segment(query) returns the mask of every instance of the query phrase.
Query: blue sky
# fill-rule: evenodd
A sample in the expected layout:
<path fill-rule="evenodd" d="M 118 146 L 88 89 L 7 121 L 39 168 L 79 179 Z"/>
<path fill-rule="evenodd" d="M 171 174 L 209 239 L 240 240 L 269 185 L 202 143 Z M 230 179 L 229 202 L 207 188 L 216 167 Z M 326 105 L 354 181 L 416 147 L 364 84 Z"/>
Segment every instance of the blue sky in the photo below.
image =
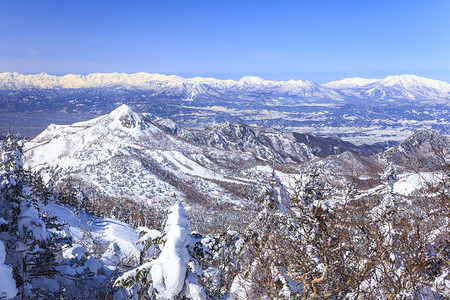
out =
<path fill-rule="evenodd" d="M 44 72 L 52 74 L 107 72 L 144 72 L 180 75 L 186 77 L 196 76 L 238 79 L 246 74 L 275 80 L 306 79 L 322 83 L 347 77 L 381 78 L 390 74 L 414 74 L 450 82 L 450 1 L 444 0 L 337 1 L 170 1 L 42 1 L 0 0 L 0 72 L 12 71 L 30 74 Z"/>

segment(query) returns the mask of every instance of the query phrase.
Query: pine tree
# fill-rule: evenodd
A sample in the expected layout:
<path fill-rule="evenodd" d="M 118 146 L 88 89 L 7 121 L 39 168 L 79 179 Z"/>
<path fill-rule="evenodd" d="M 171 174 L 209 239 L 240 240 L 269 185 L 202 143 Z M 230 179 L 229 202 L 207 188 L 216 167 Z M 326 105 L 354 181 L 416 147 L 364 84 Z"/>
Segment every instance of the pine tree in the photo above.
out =
<path fill-rule="evenodd" d="M 139 267 L 127 272 L 117 279 L 115 283 L 116 286 L 124 286 L 130 289 L 137 286 L 141 286 L 148 287 L 148 295 L 160 299 L 172 299 L 185 297 L 189 299 L 207 299 L 204 290 L 197 278 L 202 272 L 198 263 L 191 254 L 193 250 L 192 239 L 186 212 L 181 202 L 177 201 L 169 210 L 168 216 L 163 235 L 147 240 L 150 241 L 147 245 L 159 245 L 159 250 L 157 256 L 153 256 L 149 261 L 145 262 Z"/>

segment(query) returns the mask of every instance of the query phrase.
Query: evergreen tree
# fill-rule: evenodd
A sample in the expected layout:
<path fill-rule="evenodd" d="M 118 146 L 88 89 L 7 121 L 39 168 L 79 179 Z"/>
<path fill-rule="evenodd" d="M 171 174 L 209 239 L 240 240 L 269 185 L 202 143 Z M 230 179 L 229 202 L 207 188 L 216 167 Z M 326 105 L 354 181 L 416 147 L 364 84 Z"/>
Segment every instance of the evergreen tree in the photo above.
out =
<path fill-rule="evenodd" d="M 191 232 L 189 228 L 189 223 L 186 212 L 181 202 L 177 201 L 169 210 L 168 216 L 163 235 L 158 237 L 153 238 L 151 244 L 158 244 L 159 248 L 158 254 L 137 268 L 127 272 L 116 280 L 115 285 L 118 286 L 122 285 L 128 288 L 132 288 L 139 285 L 149 287 L 148 292 L 148 296 L 160 299 L 172 299 L 185 297 L 189 299 L 207 299 L 204 290 L 197 278 L 202 272 L 197 261 L 192 256 L 193 249 Z"/>

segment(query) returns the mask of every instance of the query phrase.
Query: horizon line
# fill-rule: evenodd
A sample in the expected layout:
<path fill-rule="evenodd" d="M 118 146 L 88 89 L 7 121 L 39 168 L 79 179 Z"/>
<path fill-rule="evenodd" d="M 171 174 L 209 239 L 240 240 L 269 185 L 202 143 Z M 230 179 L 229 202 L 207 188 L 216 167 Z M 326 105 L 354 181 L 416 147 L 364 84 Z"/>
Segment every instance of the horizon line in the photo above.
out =
<path fill-rule="evenodd" d="M 184 77 L 176 74 L 152 73 L 144 71 L 136 72 L 101 72 L 79 73 L 69 73 L 59 74 L 43 72 L 37 73 L 24 73 L 12 71 L 8 71 L 4 72 L 1 72 L 0 75 L 9 74 L 16 74 L 26 76 L 30 76 L 45 75 L 57 77 L 63 77 L 71 75 L 86 77 L 90 75 L 101 74 L 110 75 L 114 74 L 123 75 L 134 75 L 139 74 L 156 75 L 168 77 L 177 77 L 183 80 L 188 80 L 201 79 L 223 81 L 231 81 L 238 82 L 243 79 L 247 77 L 252 78 L 256 78 L 260 79 L 264 81 L 283 82 L 296 81 L 308 82 L 312 82 L 316 84 L 321 86 L 333 82 L 338 82 L 347 79 L 355 79 L 374 80 L 378 81 L 390 77 L 413 76 L 448 83 L 450 83 L 444 80 L 421 76 L 420 75 L 403 73 L 401 74 L 391 74 L 381 78 L 372 78 L 356 76 L 357 77 L 345 77 L 341 79 L 333 80 L 327 82 L 322 84 L 316 82 L 308 79 L 297 79 L 289 78 L 291 79 L 278 80 L 266 79 L 260 76 L 256 75 L 245 75 L 237 80 L 229 78 L 227 79 L 223 79 L 212 77 L 195 76 L 193 77 Z"/>

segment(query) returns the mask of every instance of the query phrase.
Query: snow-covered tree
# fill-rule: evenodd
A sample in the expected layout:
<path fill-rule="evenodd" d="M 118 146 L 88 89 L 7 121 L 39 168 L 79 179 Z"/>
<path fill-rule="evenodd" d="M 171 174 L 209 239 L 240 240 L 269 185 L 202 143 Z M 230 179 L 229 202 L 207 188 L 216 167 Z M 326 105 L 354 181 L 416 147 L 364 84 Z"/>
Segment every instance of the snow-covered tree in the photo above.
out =
<path fill-rule="evenodd" d="M 152 258 L 137 268 L 127 272 L 117 279 L 115 283 L 116 287 L 122 285 L 128 288 L 131 288 L 137 285 L 148 286 L 148 296 L 154 296 L 158 299 L 173 299 L 179 297 L 185 297 L 189 299 L 206 299 L 205 292 L 197 277 L 203 273 L 198 263 L 191 254 L 192 248 L 191 233 L 186 212 L 181 202 L 177 201 L 169 210 L 168 217 L 165 226 L 163 235 L 154 237 L 150 240 L 155 241 L 159 238 L 159 242 L 153 244 L 158 244 L 160 251 L 156 258 Z"/>
<path fill-rule="evenodd" d="M 391 162 L 388 162 L 388 163 L 384 169 L 382 174 L 381 179 L 385 180 L 390 190 L 388 191 L 393 192 L 393 190 L 394 184 L 397 179 L 397 172 L 395 168 Z"/>
<path fill-rule="evenodd" d="M 265 194 L 262 198 L 256 201 L 259 203 L 256 214 L 243 236 L 243 243 L 236 249 L 240 252 L 239 261 L 240 268 L 232 271 L 237 273 L 229 290 L 230 296 L 236 298 L 253 299 L 260 298 L 289 298 L 294 296 L 299 290 L 299 284 L 295 283 L 289 276 L 284 259 L 285 252 L 289 246 L 288 233 L 285 229 L 285 221 L 290 214 L 291 204 L 291 200 L 288 192 L 274 172 Z"/>
<path fill-rule="evenodd" d="M 361 281 L 366 277 L 370 264 L 364 261 L 364 252 L 356 241 L 356 227 L 351 227 L 352 213 L 346 208 L 347 196 L 352 193 L 347 192 L 342 195 L 331 196 L 329 189 L 317 171 L 299 180 L 294 188 L 290 189 L 290 196 L 279 180 L 272 180 L 265 197 L 245 236 L 245 241 L 239 263 L 241 267 L 230 289 L 230 298 L 256 299 L 305 299 L 340 298 L 349 296 L 352 288 L 357 289 Z M 341 202 L 331 201 L 334 197 L 340 197 Z"/>
<path fill-rule="evenodd" d="M 324 295 L 330 288 L 319 288 L 319 285 L 326 286 L 325 276 L 329 276 L 330 268 L 333 263 L 333 258 L 337 249 L 333 234 L 333 229 L 331 225 L 330 207 L 326 197 L 326 187 L 318 172 L 315 169 L 308 177 L 303 180 L 298 182 L 290 200 L 290 208 L 289 213 L 285 214 L 281 220 L 284 234 L 283 245 L 289 245 L 283 253 L 283 264 L 289 279 L 295 282 L 301 283 L 302 288 L 300 294 L 305 298 L 318 298 Z"/>
<path fill-rule="evenodd" d="M 56 268 L 56 256 L 65 240 L 57 238 L 58 226 L 53 218 L 46 219 L 41 213 L 39 205 L 40 199 L 45 193 L 34 193 L 32 176 L 23 170 L 22 153 L 22 142 L 10 133 L 0 144 L 0 217 L 2 221 L 0 227 L 0 241 L 5 245 L 5 263 L 13 268 L 13 274 L 19 297 L 24 298 L 33 298 L 41 296 L 59 295 L 62 288 L 54 277 L 58 272 Z M 51 226 L 54 231 L 48 231 L 47 224 Z"/>
<path fill-rule="evenodd" d="M 83 189 L 80 186 L 77 197 L 76 207 L 75 207 L 78 212 L 84 211 L 88 210 L 88 202 L 89 200 Z"/>

